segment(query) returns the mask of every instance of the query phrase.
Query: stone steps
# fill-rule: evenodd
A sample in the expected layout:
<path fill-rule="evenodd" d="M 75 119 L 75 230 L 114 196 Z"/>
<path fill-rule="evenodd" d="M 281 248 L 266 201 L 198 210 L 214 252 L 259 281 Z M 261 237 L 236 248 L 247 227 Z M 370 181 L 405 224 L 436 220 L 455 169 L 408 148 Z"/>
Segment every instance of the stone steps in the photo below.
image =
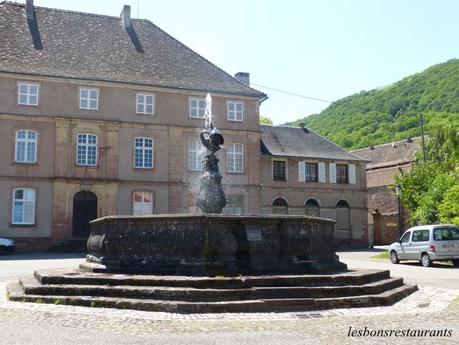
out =
<path fill-rule="evenodd" d="M 42 270 L 34 272 L 35 277 L 39 283 L 43 284 L 76 285 L 115 285 L 119 286 L 123 285 L 136 286 L 156 286 L 200 288 L 213 289 L 239 289 L 257 287 L 283 287 L 290 286 L 294 287 L 331 286 L 362 285 L 390 278 L 390 272 L 387 270 L 367 270 L 351 271 L 337 274 L 321 275 L 276 275 L 232 277 L 198 277 L 176 276 L 136 275 L 89 273 L 77 269 L 73 270 L 66 269 L 60 270 L 52 269 L 54 270 Z"/>
<path fill-rule="evenodd" d="M 21 277 L 20 283 L 26 295 L 84 296 L 111 297 L 179 301 L 199 301 L 206 302 L 263 299 L 283 299 L 316 298 L 351 296 L 377 294 L 403 285 L 403 280 L 399 278 L 391 278 L 360 285 L 328 286 L 307 286 L 257 287 L 234 289 L 208 289 L 184 287 L 144 286 L 134 286 L 124 285 L 120 286 L 82 285 L 73 285 L 41 284 L 32 277 Z"/>
<path fill-rule="evenodd" d="M 37 295 L 26 294 L 20 282 L 8 283 L 7 290 L 9 299 L 13 301 L 61 304 L 94 307 L 99 307 L 153 311 L 185 313 L 211 313 L 234 312 L 269 312 L 292 311 L 303 311 L 336 308 L 380 306 L 390 305 L 409 295 L 417 290 L 417 286 L 405 285 L 376 294 L 325 298 L 300 298 L 266 299 L 208 302 L 196 302 L 126 298 L 83 296 Z"/>

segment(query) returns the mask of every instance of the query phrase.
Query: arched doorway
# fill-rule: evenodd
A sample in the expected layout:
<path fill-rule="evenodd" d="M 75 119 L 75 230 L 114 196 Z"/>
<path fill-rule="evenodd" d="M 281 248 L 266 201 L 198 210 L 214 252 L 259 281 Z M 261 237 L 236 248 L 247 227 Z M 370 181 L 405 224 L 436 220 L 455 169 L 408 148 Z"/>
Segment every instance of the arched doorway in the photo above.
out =
<path fill-rule="evenodd" d="M 283 198 L 276 198 L 273 202 L 273 214 L 288 214 L 288 205 L 287 201 Z"/>
<path fill-rule="evenodd" d="M 320 208 L 318 203 L 317 200 L 313 199 L 308 199 L 305 203 L 305 215 L 310 216 L 319 217 L 320 215 Z"/>
<path fill-rule="evenodd" d="M 343 200 L 338 200 L 336 207 L 336 225 L 337 237 L 341 239 L 351 239 L 351 226 L 350 211 L 350 207 L 347 201 Z"/>
<path fill-rule="evenodd" d="M 75 238 L 84 238 L 89 237 L 90 231 L 89 221 L 97 218 L 98 201 L 97 197 L 93 192 L 82 191 L 77 193 L 74 197 L 73 202 L 73 219 L 72 236 Z"/>

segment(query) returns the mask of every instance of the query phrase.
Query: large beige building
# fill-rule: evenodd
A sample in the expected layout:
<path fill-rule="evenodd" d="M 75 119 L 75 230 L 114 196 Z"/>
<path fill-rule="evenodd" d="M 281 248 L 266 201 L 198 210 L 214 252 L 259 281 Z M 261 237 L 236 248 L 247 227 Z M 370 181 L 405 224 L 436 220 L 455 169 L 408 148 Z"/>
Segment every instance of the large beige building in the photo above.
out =
<path fill-rule="evenodd" d="M 30 241 L 34 247 L 42 248 L 67 239 L 87 237 L 88 220 L 105 215 L 120 214 L 197 213 L 196 198 L 204 153 L 197 138 L 203 123 L 205 96 L 209 91 L 213 98 L 214 123 L 224 134 L 226 148 L 218 153 L 228 201 L 227 213 L 266 213 L 277 212 L 318 215 L 337 219 L 337 237 L 354 245 L 366 244 L 365 161 L 345 151 L 315 134 L 298 128 L 259 126 L 259 107 L 266 95 L 250 87 L 249 74 L 239 73 L 232 77 L 146 20 L 131 19 L 129 6 L 125 6 L 120 17 L 113 17 L 36 7 L 28 0 L 26 5 L 7 2 L 0 3 L 0 180 L 0 235 Z M 294 144 L 286 139 L 294 137 L 298 139 Z M 277 135 L 280 141 L 270 140 Z"/>

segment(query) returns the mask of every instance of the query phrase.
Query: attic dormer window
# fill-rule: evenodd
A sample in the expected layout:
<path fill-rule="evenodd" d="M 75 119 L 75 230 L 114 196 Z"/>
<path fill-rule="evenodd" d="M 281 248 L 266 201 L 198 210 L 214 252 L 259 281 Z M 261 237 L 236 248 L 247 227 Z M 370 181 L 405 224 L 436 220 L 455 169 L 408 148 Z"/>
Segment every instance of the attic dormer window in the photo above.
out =
<path fill-rule="evenodd" d="M 80 88 L 80 109 L 85 110 L 98 110 L 98 104 L 99 90 L 95 88 Z"/>

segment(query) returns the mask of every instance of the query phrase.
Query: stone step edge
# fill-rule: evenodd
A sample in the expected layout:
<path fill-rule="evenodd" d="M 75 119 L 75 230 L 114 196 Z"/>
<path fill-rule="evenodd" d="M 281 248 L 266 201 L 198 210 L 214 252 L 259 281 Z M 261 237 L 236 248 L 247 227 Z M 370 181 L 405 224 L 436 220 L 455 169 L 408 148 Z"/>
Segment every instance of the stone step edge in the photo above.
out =
<path fill-rule="evenodd" d="M 327 296 L 335 297 L 342 296 L 355 296 L 361 294 L 373 294 L 378 293 L 401 286 L 403 283 L 403 278 L 390 278 L 358 286 L 355 285 L 310 287 L 306 286 L 271 287 L 257 287 L 238 289 L 206 289 L 177 287 L 131 286 L 127 285 L 117 286 L 85 285 L 43 285 L 30 276 L 20 277 L 19 281 L 24 290 L 25 294 L 44 295 L 99 296 L 125 298 L 137 297 L 137 299 L 158 299 L 194 301 L 202 299 L 209 301 L 217 299 L 220 300 L 248 300 L 279 297 L 280 298 L 296 298 L 300 295 L 310 294 L 316 298 Z"/>
<path fill-rule="evenodd" d="M 238 301 L 226 302 L 197 302 L 158 301 L 96 297 L 87 296 L 73 297 L 29 295 L 24 294 L 19 282 L 14 282 L 7 285 L 7 296 L 12 301 L 71 305 L 93 307 L 98 307 L 163 312 L 168 312 L 188 314 L 193 313 L 221 313 L 244 312 L 267 312 L 306 311 L 339 308 L 370 307 L 391 305 L 418 290 L 417 285 L 404 285 L 398 288 L 374 295 L 353 296 L 336 298 L 267 300 Z"/>
<path fill-rule="evenodd" d="M 390 278 L 390 274 L 389 270 L 360 270 L 332 275 L 293 275 L 261 276 L 229 277 L 196 277 L 174 276 L 158 276 L 152 275 L 146 276 L 88 273 L 84 273 L 78 270 L 40 270 L 34 272 L 36 279 L 42 284 L 64 284 L 87 285 L 114 285 L 155 286 L 194 287 L 205 287 L 236 288 L 259 286 L 294 286 L 301 282 L 310 286 L 321 286 L 360 285 L 365 282 L 372 282 L 384 279 Z"/>

